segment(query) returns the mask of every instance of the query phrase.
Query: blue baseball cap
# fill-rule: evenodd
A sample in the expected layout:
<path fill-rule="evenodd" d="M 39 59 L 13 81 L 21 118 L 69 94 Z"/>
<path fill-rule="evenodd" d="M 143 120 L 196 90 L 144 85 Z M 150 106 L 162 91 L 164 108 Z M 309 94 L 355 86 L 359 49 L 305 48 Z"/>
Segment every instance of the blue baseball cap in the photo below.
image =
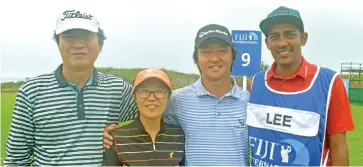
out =
<path fill-rule="evenodd" d="M 301 32 L 304 32 L 304 25 L 300 15 L 299 11 L 298 11 L 294 9 L 282 6 L 281 6 L 268 14 L 267 18 L 266 18 L 260 22 L 260 26 L 259 24 L 261 30 L 267 38 L 267 36 L 271 28 L 274 24 L 283 23 L 291 23 L 295 25 L 299 28 Z"/>

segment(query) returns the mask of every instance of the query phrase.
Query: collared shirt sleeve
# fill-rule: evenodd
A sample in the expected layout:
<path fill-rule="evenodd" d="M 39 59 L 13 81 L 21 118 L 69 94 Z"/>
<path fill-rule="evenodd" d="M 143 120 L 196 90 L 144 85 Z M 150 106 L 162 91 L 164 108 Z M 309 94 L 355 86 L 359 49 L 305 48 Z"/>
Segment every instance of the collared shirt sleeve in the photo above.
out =
<path fill-rule="evenodd" d="M 176 126 L 180 126 L 179 119 L 178 121 L 177 114 L 177 110 L 176 95 L 177 94 L 173 93 L 172 94 L 170 97 L 168 105 L 166 110 L 163 115 L 163 118 L 166 123 L 172 124 Z"/>
<path fill-rule="evenodd" d="M 31 166 L 31 161 L 32 163 L 31 157 L 33 153 L 34 139 L 34 128 L 32 119 L 33 117 L 32 103 L 30 101 L 28 97 L 21 87 L 17 94 L 13 113 L 11 122 L 11 126 L 6 147 L 7 156 L 4 161 L 4 166 Z"/>
<path fill-rule="evenodd" d="M 344 84 L 340 75 L 339 75 L 335 78 L 331 92 L 331 96 L 328 113 L 327 128 L 327 134 L 336 134 L 345 132 L 354 129 L 354 125 L 351 111 L 350 104 L 344 85 Z"/>
<path fill-rule="evenodd" d="M 138 112 L 138 108 L 136 102 L 132 93 L 132 85 L 129 83 L 125 81 L 124 82 L 124 89 L 121 100 L 120 109 L 121 114 L 120 112 L 119 122 L 122 122 L 132 120 L 136 117 Z"/>
<path fill-rule="evenodd" d="M 115 146 L 117 144 L 113 143 L 113 145 L 108 149 L 104 152 L 103 157 L 103 166 L 119 166 L 124 165 L 119 161 L 117 153 Z"/>

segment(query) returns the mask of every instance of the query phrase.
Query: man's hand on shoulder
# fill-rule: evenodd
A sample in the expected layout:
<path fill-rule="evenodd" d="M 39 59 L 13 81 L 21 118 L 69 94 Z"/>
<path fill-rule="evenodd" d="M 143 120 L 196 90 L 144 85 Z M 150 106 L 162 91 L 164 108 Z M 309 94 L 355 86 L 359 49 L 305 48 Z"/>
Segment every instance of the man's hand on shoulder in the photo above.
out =
<path fill-rule="evenodd" d="M 113 142 L 113 138 L 112 135 L 110 135 L 111 132 L 119 126 L 115 124 L 111 124 L 109 125 L 104 129 L 103 138 L 103 151 L 104 151 L 108 149 L 112 146 Z"/>
<path fill-rule="evenodd" d="M 129 121 L 120 122 L 119 124 L 111 124 L 107 126 L 104 130 L 103 137 L 103 151 L 105 151 L 111 147 L 113 143 L 113 138 L 111 134 L 111 132 L 118 128 L 129 124 L 133 122 L 133 120 L 129 120 Z"/>

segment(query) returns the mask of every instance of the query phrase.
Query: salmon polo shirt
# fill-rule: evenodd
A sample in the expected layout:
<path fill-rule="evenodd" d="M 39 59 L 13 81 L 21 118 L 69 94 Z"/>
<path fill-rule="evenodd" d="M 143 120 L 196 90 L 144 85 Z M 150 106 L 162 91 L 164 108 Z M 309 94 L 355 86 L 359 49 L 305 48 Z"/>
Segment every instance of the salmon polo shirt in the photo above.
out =
<path fill-rule="evenodd" d="M 333 85 L 329 105 L 327 120 L 327 127 L 326 131 L 327 135 L 337 134 L 352 130 L 354 129 L 354 126 L 350 106 L 349 100 L 345 89 L 344 84 L 340 75 L 335 78 Z M 276 62 L 273 63 L 271 67 L 267 72 L 267 76 L 266 78 L 268 86 L 277 91 L 288 92 L 295 92 L 303 90 L 309 87 L 313 80 L 314 76 L 317 71 L 317 66 L 306 61 L 304 56 L 300 67 L 295 74 L 290 77 L 286 78 L 282 77 L 275 73 L 276 66 Z M 328 150 L 328 138 L 325 138 L 324 145 L 324 152 L 323 157 L 325 157 Z M 330 165 L 330 160 L 329 158 L 327 165 Z"/>

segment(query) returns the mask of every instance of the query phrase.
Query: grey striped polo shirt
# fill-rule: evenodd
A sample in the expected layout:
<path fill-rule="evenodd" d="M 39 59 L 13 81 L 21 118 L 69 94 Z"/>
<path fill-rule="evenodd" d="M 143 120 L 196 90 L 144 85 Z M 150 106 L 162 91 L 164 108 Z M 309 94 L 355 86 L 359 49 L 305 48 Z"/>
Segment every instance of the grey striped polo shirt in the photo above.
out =
<path fill-rule="evenodd" d="M 38 76 L 32 79 L 28 80 L 19 88 L 12 118 L 10 130 L 6 147 L 7 155 L 3 165 L 60 165 L 64 166 L 73 165 L 98 166 L 102 165 L 103 155 L 103 132 L 105 127 L 111 123 L 117 123 L 122 121 L 133 120 L 137 114 L 137 106 L 132 95 L 132 87 L 129 83 L 122 79 L 111 75 L 104 74 L 95 70 L 87 85 L 83 88 L 79 88 L 67 82 L 62 75 L 62 64 L 54 72 Z"/>

